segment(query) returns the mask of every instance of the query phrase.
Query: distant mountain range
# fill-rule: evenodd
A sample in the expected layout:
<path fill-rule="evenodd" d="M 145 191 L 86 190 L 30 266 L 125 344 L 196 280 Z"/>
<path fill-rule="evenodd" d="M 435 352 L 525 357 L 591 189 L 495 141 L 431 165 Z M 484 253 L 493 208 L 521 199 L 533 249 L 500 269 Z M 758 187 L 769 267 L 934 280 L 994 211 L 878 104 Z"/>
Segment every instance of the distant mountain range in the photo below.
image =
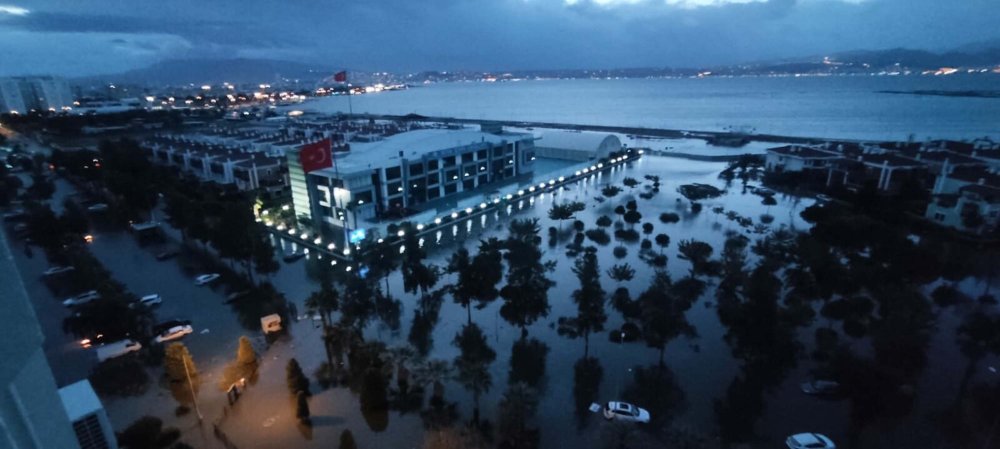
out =
<path fill-rule="evenodd" d="M 266 83 L 281 84 L 294 84 L 297 80 L 311 86 L 316 80 L 333 75 L 331 69 L 320 66 L 280 60 L 236 58 L 238 59 L 183 59 L 165 60 L 144 68 L 127 71 L 120 74 L 91 76 L 74 80 L 76 85 L 101 84 L 107 82 L 153 86 L 174 86 L 212 84 L 227 82 L 237 85 Z"/>
<path fill-rule="evenodd" d="M 967 45 L 941 53 L 900 48 L 884 50 L 864 50 L 843 52 L 826 55 L 699 68 L 660 68 L 521 70 L 487 72 L 477 71 L 429 71 L 405 74 L 372 73 L 352 70 L 349 77 L 355 84 L 404 82 L 411 83 L 481 80 L 485 78 L 500 80 L 512 78 L 528 79 L 543 78 L 633 78 L 709 75 L 765 75 L 798 74 L 836 74 L 938 70 L 943 67 L 966 68 L 994 68 L 1000 66 L 1000 39 Z M 263 59 L 184 59 L 163 61 L 148 67 L 113 75 L 95 76 L 73 80 L 80 85 L 97 85 L 108 82 L 152 86 L 174 86 L 212 84 L 228 82 L 239 85 L 265 83 L 292 86 L 298 85 L 307 90 L 330 78 L 335 69 L 315 64 Z"/>

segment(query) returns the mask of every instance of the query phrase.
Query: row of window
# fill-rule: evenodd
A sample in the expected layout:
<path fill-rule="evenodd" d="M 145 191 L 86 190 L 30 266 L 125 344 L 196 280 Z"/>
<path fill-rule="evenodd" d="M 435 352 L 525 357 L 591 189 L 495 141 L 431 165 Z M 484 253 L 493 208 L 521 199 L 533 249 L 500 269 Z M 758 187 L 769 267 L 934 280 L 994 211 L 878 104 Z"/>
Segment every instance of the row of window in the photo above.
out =
<path fill-rule="evenodd" d="M 438 159 L 434 159 L 423 162 L 418 162 L 409 164 L 409 176 L 420 176 L 426 172 L 430 172 L 438 170 L 439 166 L 448 167 L 454 167 L 460 164 L 464 165 L 467 164 L 487 160 L 490 156 L 490 150 L 483 149 L 475 152 L 469 152 L 454 156 L 450 156 L 440 159 L 440 164 Z M 512 161 L 513 151 L 513 145 L 495 147 L 492 150 L 492 157 L 496 160 L 503 160 L 504 157 Z M 385 168 L 385 173 L 386 179 L 391 181 L 402 177 L 402 169 L 398 166 Z"/>

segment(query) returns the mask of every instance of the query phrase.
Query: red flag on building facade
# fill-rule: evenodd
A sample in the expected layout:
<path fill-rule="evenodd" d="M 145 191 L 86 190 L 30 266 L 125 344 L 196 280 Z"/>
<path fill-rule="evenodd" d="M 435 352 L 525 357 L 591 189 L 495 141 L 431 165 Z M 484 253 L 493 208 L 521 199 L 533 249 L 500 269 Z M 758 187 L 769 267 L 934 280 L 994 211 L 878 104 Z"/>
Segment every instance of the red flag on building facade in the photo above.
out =
<path fill-rule="evenodd" d="M 308 173 L 315 170 L 331 167 L 332 163 L 331 140 L 327 138 L 320 141 L 304 145 L 300 149 L 299 157 L 304 173 Z"/>
<path fill-rule="evenodd" d="M 334 81 L 337 82 L 347 82 L 347 72 L 345 71 L 340 71 L 334 75 Z"/>

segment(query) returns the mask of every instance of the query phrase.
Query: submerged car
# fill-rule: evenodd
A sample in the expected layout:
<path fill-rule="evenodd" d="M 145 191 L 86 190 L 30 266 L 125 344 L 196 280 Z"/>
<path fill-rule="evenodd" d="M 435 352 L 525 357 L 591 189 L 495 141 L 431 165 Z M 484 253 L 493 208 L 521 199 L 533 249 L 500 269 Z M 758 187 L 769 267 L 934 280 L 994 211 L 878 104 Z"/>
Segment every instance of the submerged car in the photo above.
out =
<path fill-rule="evenodd" d="M 161 343 L 182 338 L 187 335 L 193 333 L 193 328 L 189 325 L 184 325 L 182 326 L 176 326 L 168 329 L 154 338 L 157 343 Z"/>
<path fill-rule="evenodd" d="M 815 433 L 800 433 L 788 437 L 786 440 L 786 444 L 789 449 L 835 449 L 836 447 L 834 443 L 827 437 L 821 434 Z"/>
<path fill-rule="evenodd" d="M 834 395 L 840 392 L 841 386 L 839 382 L 828 380 L 814 380 L 802 383 L 800 387 L 803 393 L 813 395 Z"/>
<path fill-rule="evenodd" d="M 44 271 L 43 274 L 45 276 L 50 276 L 71 271 L 76 269 L 72 266 L 58 266 L 56 267 L 52 267 Z"/>
<path fill-rule="evenodd" d="M 218 279 L 221 276 L 217 273 L 211 273 L 209 274 L 203 274 L 196 277 L 195 280 L 196 285 L 206 285 Z"/>
<path fill-rule="evenodd" d="M 82 305 L 90 302 L 99 298 L 100 298 L 100 294 L 96 290 L 92 290 L 67 299 L 63 301 L 63 305 L 67 307 Z"/>
<path fill-rule="evenodd" d="M 155 255 L 156 259 L 161 261 L 170 259 L 176 257 L 180 252 L 176 250 L 166 250 Z"/>
<path fill-rule="evenodd" d="M 160 295 L 154 293 L 142 297 L 135 303 L 131 304 L 132 307 L 138 305 L 147 307 L 151 307 L 158 304 L 162 303 L 162 299 Z"/>
<path fill-rule="evenodd" d="M 650 415 L 647 411 L 632 404 L 624 402 L 612 401 L 606 404 L 603 410 L 604 417 L 609 420 L 615 420 L 631 422 L 648 423 L 650 420 Z"/>

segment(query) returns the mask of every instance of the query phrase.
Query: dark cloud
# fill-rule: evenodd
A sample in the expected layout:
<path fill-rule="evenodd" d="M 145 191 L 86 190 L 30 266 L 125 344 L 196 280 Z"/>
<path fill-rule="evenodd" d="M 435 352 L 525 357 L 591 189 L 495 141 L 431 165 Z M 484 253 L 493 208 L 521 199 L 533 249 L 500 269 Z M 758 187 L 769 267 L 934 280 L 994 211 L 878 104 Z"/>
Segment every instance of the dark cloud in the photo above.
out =
<path fill-rule="evenodd" d="M 996 0 L 964 0 L 950 3 L 937 0 L 774 0 L 743 3 L 721 0 L 643 0 L 633 1 L 581 0 L 568 4 L 563 0 L 374 0 L 360 1 L 172 0 L 167 2 L 108 0 L 33 0 L 29 15 L 0 17 L 0 31 L 12 35 L 0 42 L 0 50 L 26 44 L 27 36 L 64 36 L 70 46 L 74 36 L 108 35 L 105 44 L 136 50 L 135 57 L 150 58 L 216 56 L 272 57 L 322 63 L 329 66 L 376 70 L 574 68 L 664 66 L 698 66 L 828 53 L 846 50 L 900 47 L 942 49 L 997 37 L 994 24 L 1000 21 Z M 695 4 L 716 3 L 698 8 Z"/>

